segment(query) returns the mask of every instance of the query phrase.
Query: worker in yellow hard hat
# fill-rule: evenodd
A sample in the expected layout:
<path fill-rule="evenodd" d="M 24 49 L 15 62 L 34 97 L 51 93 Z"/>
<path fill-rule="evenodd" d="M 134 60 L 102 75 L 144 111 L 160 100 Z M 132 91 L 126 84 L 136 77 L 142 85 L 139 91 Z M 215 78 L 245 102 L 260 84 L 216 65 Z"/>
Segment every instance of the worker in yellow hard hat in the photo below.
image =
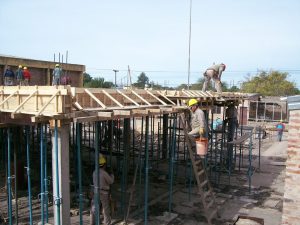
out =
<path fill-rule="evenodd" d="M 198 138 L 199 136 L 203 137 L 207 137 L 206 120 L 204 112 L 200 109 L 198 105 L 198 101 L 195 99 L 190 99 L 188 103 L 191 113 L 191 119 L 190 123 L 192 130 L 188 133 L 191 139 Z"/>
<path fill-rule="evenodd" d="M 53 78 L 52 79 L 52 83 L 53 87 L 55 85 L 59 85 L 61 84 L 61 80 L 62 74 L 63 73 L 62 68 L 61 69 L 59 64 L 56 64 L 54 69 L 52 73 Z"/>
<path fill-rule="evenodd" d="M 99 164 L 99 171 L 98 178 L 99 184 L 97 184 L 97 178 L 96 169 L 93 173 L 93 180 L 94 190 L 99 190 L 100 194 L 99 196 L 102 207 L 102 211 L 104 219 L 103 223 L 106 225 L 110 225 L 111 223 L 111 218 L 110 211 L 111 213 L 109 201 L 110 197 L 110 185 L 113 184 L 114 180 L 114 175 L 112 174 L 110 175 L 106 170 L 106 160 L 105 158 L 101 153 L 98 160 Z M 93 225 L 95 224 L 95 202 L 96 195 L 94 195 L 94 199 L 92 200 L 92 204 L 90 214 L 90 224 Z"/>

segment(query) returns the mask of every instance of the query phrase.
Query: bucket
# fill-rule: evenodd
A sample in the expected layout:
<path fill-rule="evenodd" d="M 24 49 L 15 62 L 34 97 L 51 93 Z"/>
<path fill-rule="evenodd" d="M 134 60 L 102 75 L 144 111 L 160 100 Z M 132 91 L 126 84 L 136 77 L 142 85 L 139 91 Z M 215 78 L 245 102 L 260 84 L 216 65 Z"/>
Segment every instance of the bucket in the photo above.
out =
<path fill-rule="evenodd" d="M 207 154 L 208 146 L 208 138 L 207 138 L 199 137 L 201 138 L 196 139 L 196 146 L 197 154 L 201 156 L 205 155 Z"/>

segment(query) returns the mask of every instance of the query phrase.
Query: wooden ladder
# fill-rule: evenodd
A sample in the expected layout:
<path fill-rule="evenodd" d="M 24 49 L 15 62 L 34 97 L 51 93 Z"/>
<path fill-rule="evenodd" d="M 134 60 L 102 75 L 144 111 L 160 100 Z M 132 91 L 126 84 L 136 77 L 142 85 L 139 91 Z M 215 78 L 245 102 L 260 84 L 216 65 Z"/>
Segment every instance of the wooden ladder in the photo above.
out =
<path fill-rule="evenodd" d="M 198 187 L 198 193 L 200 196 L 202 205 L 203 205 L 205 216 L 209 225 L 213 225 L 212 221 L 215 216 L 219 216 L 218 209 L 216 202 L 214 193 L 208 177 L 206 171 L 205 167 L 200 157 L 195 158 L 195 152 L 192 147 L 192 142 L 188 135 L 186 120 L 185 115 L 184 113 L 181 113 L 180 117 L 188 149 L 189 154 L 192 164 L 197 183 Z"/>

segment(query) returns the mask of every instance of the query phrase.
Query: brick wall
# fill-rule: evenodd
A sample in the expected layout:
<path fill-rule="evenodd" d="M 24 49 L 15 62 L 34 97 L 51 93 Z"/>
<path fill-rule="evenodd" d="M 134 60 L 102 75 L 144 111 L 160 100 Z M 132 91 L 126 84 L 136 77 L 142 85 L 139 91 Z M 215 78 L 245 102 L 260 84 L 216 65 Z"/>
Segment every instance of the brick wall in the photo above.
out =
<path fill-rule="evenodd" d="M 283 209 L 282 224 L 296 225 L 300 225 L 300 96 L 294 96 L 288 98 L 290 116 L 289 119 L 288 147 L 287 154 L 286 170 L 285 187 Z"/>

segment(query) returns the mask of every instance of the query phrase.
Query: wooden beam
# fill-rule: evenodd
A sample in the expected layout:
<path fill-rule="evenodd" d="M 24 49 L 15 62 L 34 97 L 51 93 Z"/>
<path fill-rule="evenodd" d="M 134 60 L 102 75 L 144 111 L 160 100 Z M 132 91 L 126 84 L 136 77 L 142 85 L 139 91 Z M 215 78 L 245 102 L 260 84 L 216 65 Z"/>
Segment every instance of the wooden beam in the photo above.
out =
<path fill-rule="evenodd" d="M 107 109 L 106 105 L 105 105 L 93 94 L 87 89 L 84 89 L 85 92 L 93 99 L 101 106 L 105 109 L 106 107 Z"/>
<path fill-rule="evenodd" d="M 176 105 L 175 103 L 164 95 L 158 91 L 157 92 L 158 94 L 170 102 L 171 104 Z"/>
<path fill-rule="evenodd" d="M 30 98 L 38 92 L 37 90 L 33 92 L 19 105 L 16 109 L 15 108 L 13 112 L 15 113 L 16 112 L 27 102 Z"/>
<path fill-rule="evenodd" d="M 116 91 L 119 93 L 124 97 L 133 103 L 137 106 L 139 106 L 139 104 L 123 93 L 119 90 Z"/>
<path fill-rule="evenodd" d="M 104 90 L 102 88 L 102 92 L 107 96 L 118 105 L 121 107 L 125 107 L 123 105 L 114 98 L 108 93 Z"/>
<path fill-rule="evenodd" d="M 147 93 L 156 99 L 164 105 L 168 105 L 160 99 L 149 91 L 150 90 L 146 90 Z"/>
<path fill-rule="evenodd" d="M 39 112 L 34 115 L 39 116 L 41 115 L 41 114 L 50 103 L 57 95 L 58 94 L 60 93 L 60 90 L 57 90 L 55 94 L 53 94 L 46 104 L 41 108 Z"/>
<path fill-rule="evenodd" d="M 127 116 L 131 116 L 131 111 L 129 110 L 113 110 L 113 116 L 122 116 L 120 117 Z"/>
<path fill-rule="evenodd" d="M 148 105 L 152 105 L 147 101 L 134 91 L 132 89 L 132 93 L 135 95 Z"/>
<path fill-rule="evenodd" d="M 0 105 L 2 105 L 6 102 L 17 93 L 20 92 L 18 90 L 16 91 L 11 94 L 0 103 Z"/>

